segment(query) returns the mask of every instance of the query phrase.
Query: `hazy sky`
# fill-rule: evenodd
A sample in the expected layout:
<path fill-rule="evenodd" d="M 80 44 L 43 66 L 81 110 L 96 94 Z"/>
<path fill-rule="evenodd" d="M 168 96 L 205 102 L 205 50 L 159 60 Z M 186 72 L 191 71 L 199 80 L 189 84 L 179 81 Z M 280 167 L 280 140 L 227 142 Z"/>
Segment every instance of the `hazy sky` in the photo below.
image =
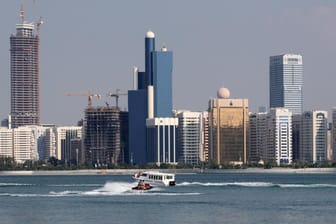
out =
<path fill-rule="evenodd" d="M 27 21 L 36 21 L 38 16 L 42 16 L 44 23 L 41 28 L 41 122 L 62 125 L 72 125 L 82 118 L 87 101 L 87 97 L 70 97 L 63 95 L 68 92 L 85 92 L 89 91 L 104 95 L 119 88 L 123 93 L 132 88 L 132 68 L 134 64 L 144 71 L 144 35 L 150 29 L 156 34 L 156 46 L 158 50 L 164 45 L 174 52 L 173 87 L 173 104 L 175 109 L 187 109 L 197 111 L 203 111 L 207 109 L 209 99 L 216 96 L 216 92 L 222 85 L 230 89 L 232 98 L 248 98 L 251 111 L 256 112 L 260 105 L 268 106 L 268 72 L 269 56 L 286 53 L 298 53 L 303 55 L 304 71 L 304 110 L 313 109 L 329 110 L 336 105 L 336 100 L 333 93 L 336 80 L 335 72 L 336 46 L 336 1 L 295 0 L 233 1 L 175 0 L 164 1 L 156 0 L 123 0 L 117 1 L 105 0 L 26 0 L 25 16 Z M 20 21 L 19 14 L 21 0 L 1 0 L 0 5 L 0 103 L 0 119 L 5 118 L 10 111 L 10 84 L 9 37 L 15 30 L 15 24 Z M 100 100 L 95 100 L 92 105 L 104 105 L 107 100 L 112 106 L 115 99 L 104 97 Z M 120 96 L 120 103 L 123 108 L 127 107 L 127 96 Z"/>

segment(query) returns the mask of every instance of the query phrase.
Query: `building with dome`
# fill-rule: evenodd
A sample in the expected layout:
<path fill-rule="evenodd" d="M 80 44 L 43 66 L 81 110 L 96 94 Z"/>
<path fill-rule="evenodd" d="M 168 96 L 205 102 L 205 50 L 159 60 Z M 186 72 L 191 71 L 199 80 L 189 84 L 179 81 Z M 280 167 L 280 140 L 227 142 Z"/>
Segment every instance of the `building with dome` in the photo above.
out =
<path fill-rule="evenodd" d="M 208 110 L 209 116 L 209 160 L 218 165 L 239 165 L 247 163 L 248 136 L 249 112 L 248 105 L 248 99 L 234 99 L 230 98 L 230 91 L 226 88 L 220 88 L 217 93 L 217 98 L 209 100 L 209 106 Z"/>

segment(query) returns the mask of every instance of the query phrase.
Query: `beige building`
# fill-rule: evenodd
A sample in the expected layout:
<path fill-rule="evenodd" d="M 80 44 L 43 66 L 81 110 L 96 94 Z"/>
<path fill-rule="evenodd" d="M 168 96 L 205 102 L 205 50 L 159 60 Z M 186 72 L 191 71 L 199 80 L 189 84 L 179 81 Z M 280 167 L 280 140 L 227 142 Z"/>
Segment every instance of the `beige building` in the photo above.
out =
<path fill-rule="evenodd" d="M 210 99 L 209 106 L 209 156 L 211 160 L 217 164 L 221 164 L 225 165 L 232 164 L 243 164 L 247 163 L 248 135 L 249 114 L 248 105 L 248 99 L 229 99 L 229 90 L 225 88 L 218 89 L 218 99 Z"/>

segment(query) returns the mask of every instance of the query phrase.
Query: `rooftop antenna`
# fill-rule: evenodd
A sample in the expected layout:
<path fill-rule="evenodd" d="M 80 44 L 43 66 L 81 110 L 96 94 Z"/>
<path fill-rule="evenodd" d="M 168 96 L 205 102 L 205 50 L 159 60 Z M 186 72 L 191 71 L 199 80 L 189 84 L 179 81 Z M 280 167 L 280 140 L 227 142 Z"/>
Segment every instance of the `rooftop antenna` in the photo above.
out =
<path fill-rule="evenodd" d="M 20 17 L 23 25 L 24 21 L 24 2 L 22 2 L 21 4 L 20 13 Z"/>
<path fill-rule="evenodd" d="M 37 35 L 40 36 L 40 26 L 43 24 L 42 17 L 39 17 L 37 23 Z"/>

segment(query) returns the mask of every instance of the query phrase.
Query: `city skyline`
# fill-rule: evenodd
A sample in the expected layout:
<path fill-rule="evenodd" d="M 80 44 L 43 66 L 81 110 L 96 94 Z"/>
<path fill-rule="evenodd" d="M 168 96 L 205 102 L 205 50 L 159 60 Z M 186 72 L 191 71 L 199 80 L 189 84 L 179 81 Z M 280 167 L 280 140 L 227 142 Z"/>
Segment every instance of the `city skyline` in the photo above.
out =
<path fill-rule="evenodd" d="M 336 36 L 332 28 L 336 20 L 336 3 L 331 1 L 316 2 L 312 1 L 298 2 L 287 1 L 279 3 L 275 1 L 256 1 L 252 3 L 243 1 L 228 2 L 224 1 L 200 2 L 183 2 L 173 1 L 166 4 L 153 1 L 135 2 L 129 7 L 128 1 L 117 3 L 106 1 L 95 3 L 91 1 L 26 1 L 26 21 L 37 21 L 38 16 L 42 16 L 45 23 L 41 28 L 41 123 L 51 123 L 72 125 L 84 116 L 84 110 L 87 104 L 86 98 L 64 97 L 65 92 L 97 92 L 103 95 L 120 89 L 124 92 L 132 88 L 132 66 L 140 66 L 139 70 L 144 70 L 144 57 L 141 53 L 144 45 L 142 37 L 146 31 L 151 30 L 162 38 L 157 45 L 161 47 L 167 43 L 168 49 L 174 50 L 173 95 L 173 109 L 206 110 L 208 100 L 215 97 L 217 89 L 224 86 L 230 89 L 233 98 L 249 98 L 250 111 L 257 111 L 258 106 L 268 106 L 268 56 L 286 53 L 302 54 L 304 61 L 304 110 L 318 109 L 330 111 L 335 104 L 331 93 L 327 90 L 332 88 L 333 75 L 332 60 L 336 55 L 336 48 L 332 44 Z M 15 24 L 20 21 L 19 15 L 21 0 L 15 1 L 2 1 L 0 9 L 2 32 L 0 39 L 1 104 L 0 119 L 5 118 L 10 113 L 9 64 L 9 36 L 15 32 Z M 120 103 L 122 110 L 127 104 L 127 97 L 121 97 Z M 93 104 L 104 105 L 107 100 L 114 103 L 111 99 L 103 99 Z"/>

